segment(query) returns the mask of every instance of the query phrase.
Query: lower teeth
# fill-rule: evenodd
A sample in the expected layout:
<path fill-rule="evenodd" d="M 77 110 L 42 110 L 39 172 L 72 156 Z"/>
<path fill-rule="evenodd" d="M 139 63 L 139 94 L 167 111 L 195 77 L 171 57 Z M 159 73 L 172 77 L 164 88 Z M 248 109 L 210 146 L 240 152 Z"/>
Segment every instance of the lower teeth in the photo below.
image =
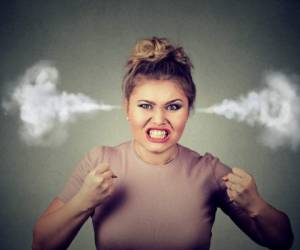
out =
<path fill-rule="evenodd" d="M 149 136 L 152 138 L 162 139 L 166 136 Z"/>

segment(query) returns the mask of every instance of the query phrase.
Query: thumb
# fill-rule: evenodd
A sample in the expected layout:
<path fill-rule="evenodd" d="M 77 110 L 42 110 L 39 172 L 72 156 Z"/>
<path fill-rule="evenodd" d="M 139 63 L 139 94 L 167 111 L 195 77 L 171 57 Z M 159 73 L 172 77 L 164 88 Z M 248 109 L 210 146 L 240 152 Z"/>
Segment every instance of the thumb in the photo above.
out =
<path fill-rule="evenodd" d="M 96 166 L 92 172 L 95 174 L 99 174 L 103 173 L 108 170 L 110 170 L 110 167 L 108 163 L 103 162 L 101 163 L 97 166 Z"/>
<path fill-rule="evenodd" d="M 224 181 L 228 181 L 228 174 L 227 174 L 223 176 L 222 179 Z"/>

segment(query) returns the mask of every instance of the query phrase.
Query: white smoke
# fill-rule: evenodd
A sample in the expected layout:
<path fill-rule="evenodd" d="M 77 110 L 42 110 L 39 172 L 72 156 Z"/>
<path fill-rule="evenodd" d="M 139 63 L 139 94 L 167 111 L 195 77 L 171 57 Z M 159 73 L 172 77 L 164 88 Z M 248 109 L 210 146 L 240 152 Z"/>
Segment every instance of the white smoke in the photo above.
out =
<path fill-rule="evenodd" d="M 17 110 L 20 116 L 21 124 L 20 130 L 21 138 L 29 145 L 41 145 L 48 146 L 61 144 L 67 138 L 67 126 L 70 122 L 74 122 L 79 115 L 84 114 L 91 114 L 101 110 L 108 111 L 119 108 L 119 106 L 114 106 L 96 102 L 89 97 L 80 93 L 76 94 L 64 92 L 60 92 L 56 89 L 59 78 L 59 72 L 53 65 L 45 61 L 37 64 L 26 70 L 25 74 L 19 79 L 17 86 L 9 98 L 9 100 L 2 103 L 2 106 L 9 114 Z"/>
<path fill-rule="evenodd" d="M 300 105 L 299 88 L 293 79 L 281 73 L 274 72 L 270 72 L 265 75 L 263 83 L 265 87 L 257 91 L 251 91 L 245 96 L 241 96 L 236 100 L 230 100 L 226 99 L 222 101 L 222 103 L 214 105 L 208 108 L 197 109 L 198 112 L 211 113 L 224 116 L 228 119 L 234 119 L 240 122 L 245 122 L 251 126 L 258 125 L 262 126 L 262 132 L 258 140 L 267 146 L 273 149 L 284 146 L 289 146 L 294 150 L 296 150 L 300 143 Z"/>
<path fill-rule="evenodd" d="M 57 145 L 63 143 L 68 136 L 67 129 L 69 123 L 76 121 L 79 115 L 88 114 L 92 114 L 98 111 L 110 111 L 114 109 L 120 109 L 120 106 L 115 106 L 98 102 L 87 96 L 80 93 L 76 94 L 58 91 L 56 88 L 59 80 L 59 71 L 50 63 L 45 61 L 37 64 L 27 70 L 17 83 L 17 86 L 11 94 L 8 100 L 2 103 L 2 107 L 9 113 L 18 112 L 21 121 L 20 132 L 21 138 L 29 145 L 39 145 L 48 146 Z M 196 112 L 216 114 L 224 116 L 228 119 L 234 119 L 240 122 L 245 122 L 251 126 L 258 125 L 262 127 L 262 132 L 258 140 L 267 146 L 273 149 L 283 146 L 289 146 L 296 151 L 300 143 L 300 105 L 299 88 L 294 79 L 281 73 L 269 72 L 265 77 L 263 82 L 264 86 L 262 89 L 250 92 L 245 95 L 240 96 L 237 100 L 231 100 L 225 99 L 220 103 L 207 108 L 198 108 Z"/>

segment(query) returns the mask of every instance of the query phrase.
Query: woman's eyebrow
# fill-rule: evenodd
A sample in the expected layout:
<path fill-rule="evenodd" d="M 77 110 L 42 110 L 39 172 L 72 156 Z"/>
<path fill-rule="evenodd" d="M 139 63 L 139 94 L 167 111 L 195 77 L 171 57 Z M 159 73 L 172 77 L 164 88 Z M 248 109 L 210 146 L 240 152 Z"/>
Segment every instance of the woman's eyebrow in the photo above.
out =
<path fill-rule="evenodd" d="M 183 100 L 181 99 L 174 99 L 169 101 L 165 104 L 167 105 L 174 102 L 179 101 L 179 102 L 183 102 Z M 155 103 L 155 102 L 148 100 L 144 99 L 142 100 L 138 100 L 138 102 L 146 102 L 154 105 Z"/>
<path fill-rule="evenodd" d="M 145 99 L 142 100 L 138 100 L 138 102 L 146 102 L 151 104 L 155 104 L 156 103 Z"/>
<path fill-rule="evenodd" d="M 167 102 L 166 104 L 168 104 L 179 101 L 179 102 L 183 102 L 183 100 L 181 99 L 174 99 L 172 100 Z"/>

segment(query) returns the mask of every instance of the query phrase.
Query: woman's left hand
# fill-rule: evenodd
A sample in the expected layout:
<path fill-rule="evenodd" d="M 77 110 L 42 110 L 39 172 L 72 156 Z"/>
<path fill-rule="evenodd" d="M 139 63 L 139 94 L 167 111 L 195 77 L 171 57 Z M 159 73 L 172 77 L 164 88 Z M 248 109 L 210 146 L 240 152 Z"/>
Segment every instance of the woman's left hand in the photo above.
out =
<path fill-rule="evenodd" d="M 240 207 L 244 209 L 250 215 L 256 214 L 259 208 L 265 203 L 258 193 L 257 187 L 254 178 L 249 174 L 245 171 L 239 168 L 232 168 L 232 172 L 226 175 L 222 178 L 227 188 L 227 193 L 231 201 L 232 201 Z"/>

